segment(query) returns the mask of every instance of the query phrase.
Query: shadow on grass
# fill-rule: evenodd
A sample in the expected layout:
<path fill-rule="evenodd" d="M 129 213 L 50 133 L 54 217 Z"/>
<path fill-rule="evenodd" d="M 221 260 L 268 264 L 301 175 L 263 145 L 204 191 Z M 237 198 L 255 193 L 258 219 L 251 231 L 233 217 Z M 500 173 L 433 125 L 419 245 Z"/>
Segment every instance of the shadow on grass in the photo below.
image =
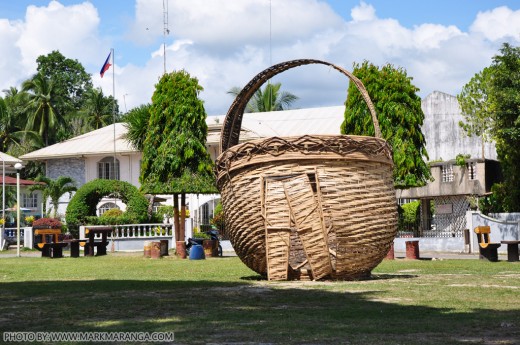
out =
<path fill-rule="evenodd" d="M 175 332 L 175 344 L 218 344 L 238 342 L 289 344 L 439 344 L 485 343 L 478 340 L 487 337 L 503 344 L 514 344 L 519 337 L 520 316 L 518 311 L 478 310 L 462 313 L 448 309 L 419 306 L 390 297 L 385 300 L 381 285 L 374 291 L 352 292 L 336 291 L 316 287 L 302 288 L 265 283 L 249 283 L 255 276 L 243 277 L 245 282 L 184 281 L 95 280 L 89 281 L 57 281 L 10 283 L 0 283 L 0 331 L 78 331 L 117 332 L 122 331 Z M 377 275 L 374 279 L 393 279 L 394 275 Z"/>

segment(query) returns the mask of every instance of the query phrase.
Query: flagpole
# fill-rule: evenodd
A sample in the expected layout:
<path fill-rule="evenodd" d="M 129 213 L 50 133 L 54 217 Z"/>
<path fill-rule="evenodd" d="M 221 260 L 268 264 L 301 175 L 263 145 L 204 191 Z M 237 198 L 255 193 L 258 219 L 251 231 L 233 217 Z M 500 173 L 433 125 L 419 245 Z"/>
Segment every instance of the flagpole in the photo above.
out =
<path fill-rule="evenodd" d="M 112 62 L 113 84 L 113 102 L 112 106 L 113 120 L 113 126 L 114 158 L 113 170 L 114 172 L 114 180 L 117 180 L 116 149 L 116 109 L 115 86 L 115 57 L 114 48 L 111 49 L 112 58 Z M 114 252 L 114 245 L 113 232 L 112 237 L 111 251 Z M 117 208 L 117 197 L 114 193 L 114 204 Z"/>
<path fill-rule="evenodd" d="M 113 97 L 112 109 L 113 121 L 113 147 L 114 151 L 113 166 L 113 175 L 114 173 L 113 179 L 117 181 L 116 149 L 116 109 L 115 86 L 115 59 L 114 48 L 111 48 L 112 62 L 113 85 L 112 95 Z M 114 204 L 117 205 L 116 198 L 114 200 Z"/>

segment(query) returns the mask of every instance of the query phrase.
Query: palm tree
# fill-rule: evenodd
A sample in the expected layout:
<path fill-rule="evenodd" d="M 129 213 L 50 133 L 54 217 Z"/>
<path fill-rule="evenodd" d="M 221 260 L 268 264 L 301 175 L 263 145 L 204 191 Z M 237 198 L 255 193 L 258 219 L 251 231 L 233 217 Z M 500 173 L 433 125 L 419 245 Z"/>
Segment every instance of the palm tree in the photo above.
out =
<path fill-rule="evenodd" d="M 55 105 L 58 101 L 58 97 L 55 90 L 53 81 L 48 79 L 42 74 L 38 73 L 31 79 L 24 82 L 22 86 L 22 91 L 28 92 L 28 103 L 26 109 L 29 113 L 27 119 L 26 130 L 35 130 L 41 135 L 46 145 L 48 145 L 51 134 L 63 121 L 61 116 L 57 111 Z"/>
<path fill-rule="evenodd" d="M 62 176 L 58 177 L 57 179 L 53 180 L 43 175 L 40 175 L 33 181 L 38 182 L 43 182 L 43 184 L 36 184 L 28 188 L 30 191 L 41 190 L 43 194 L 44 204 L 44 213 L 47 213 L 46 206 L 46 201 L 50 198 L 53 209 L 53 217 L 56 219 L 59 202 L 60 197 L 66 193 L 70 193 L 77 190 L 77 188 L 75 185 L 75 180 L 70 177 Z"/>
<path fill-rule="evenodd" d="M 8 152 L 10 149 L 26 147 L 32 150 L 39 148 L 42 146 L 41 136 L 36 132 L 32 131 L 23 130 L 19 123 L 20 122 L 12 108 L 11 110 L 9 99 L 4 99 L 0 97 L 0 152 Z"/>
<path fill-rule="evenodd" d="M 279 111 L 289 109 L 294 102 L 300 98 L 295 95 L 287 91 L 280 92 L 281 83 L 273 83 L 275 84 L 268 83 L 263 90 L 261 89 L 257 90 L 247 105 L 246 112 L 260 112 Z M 234 87 L 227 92 L 237 97 L 241 89 L 237 87 Z"/>
<path fill-rule="evenodd" d="M 127 129 L 127 133 L 125 137 L 132 145 L 136 150 L 142 151 L 144 147 L 144 141 L 149 128 L 148 127 L 150 116 L 150 111 L 151 105 L 147 104 L 132 109 L 127 113 L 123 119 L 124 125 Z"/>
<path fill-rule="evenodd" d="M 102 88 L 92 88 L 87 91 L 85 105 L 81 112 L 86 120 L 86 124 L 92 129 L 98 129 L 106 126 L 112 123 L 113 111 L 113 103 L 110 97 L 105 97 L 101 89 Z"/>

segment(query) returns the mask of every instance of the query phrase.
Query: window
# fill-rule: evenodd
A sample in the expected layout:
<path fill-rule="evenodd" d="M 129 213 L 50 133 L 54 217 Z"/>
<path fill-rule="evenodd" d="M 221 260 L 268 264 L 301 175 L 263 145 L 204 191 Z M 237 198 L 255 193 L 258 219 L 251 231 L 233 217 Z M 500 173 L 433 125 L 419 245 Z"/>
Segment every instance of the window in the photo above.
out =
<path fill-rule="evenodd" d="M 120 178 L 120 167 L 119 160 L 115 159 L 115 170 L 114 167 L 114 158 L 112 157 L 106 157 L 99 161 L 98 164 L 98 178 L 103 179 L 114 179 L 119 180 Z"/>
<path fill-rule="evenodd" d="M 107 211 L 114 208 L 120 209 L 119 208 L 115 203 L 111 202 L 107 202 L 99 207 L 99 215 L 101 215 L 105 213 Z"/>
<path fill-rule="evenodd" d="M 38 206 L 38 195 L 35 193 L 23 193 L 22 196 L 22 207 L 27 208 L 37 208 Z"/>
<path fill-rule="evenodd" d="M 449 164 L 441 166 L 442 183 L 443 182 L 453 182 L 454 178 L 453 171 L 453 166 L 450 164 Z"/>
<path fill-rule="evenodd" d="M 476 180 L 477 178 L 477 169 L 476 162 L 469 162 L 471 163 L 467 163 L 468 176 L 469 180 Z"/>

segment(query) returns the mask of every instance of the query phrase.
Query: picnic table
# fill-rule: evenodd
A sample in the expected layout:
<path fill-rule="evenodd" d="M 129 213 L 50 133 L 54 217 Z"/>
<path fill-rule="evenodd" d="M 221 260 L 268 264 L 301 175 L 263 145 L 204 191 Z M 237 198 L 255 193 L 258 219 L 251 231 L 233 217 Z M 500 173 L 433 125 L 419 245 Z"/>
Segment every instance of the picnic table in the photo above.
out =
<path fill-rule="evenodd" d="M 505 240 L 500 242 L 503 244 L 507 244 L 507 248 L 508 260 L 510 262 L 515 262 L 519 261 L 519 247 L 520 241 L 516 240 Z"/>
<path fill-rule="evenodd" d="M 88 238 L 84 240 L 80 240 L 80 243 L 85 240 L 84 249 L 84 256 L 94 256 L 94 248 L 97 248 L 96 256 L 105 255 L 107 254 L 106 249 L 108 242 L 107 238 L 109 233 L 112 233 L 114 227 L 91 227 L 85 229 L 85 234 Z M 100 238 L 95 235 L 101 235 L 101 241 L 95 240 Z"/>
<path fill-rule="evenodd" d="M 41 242 L 34 242 L 34 247 L 42 252 L 42 257 L 59 258 L 63 257 L 63 248 L 67 246 L 67 243 L 59 241 L 59 236 L 61 233 L 61 229 L 37 229 L 33 232 L 35 236 L 41 236 Z M 51 237 L 48 242 L 47 237 Z"/>

